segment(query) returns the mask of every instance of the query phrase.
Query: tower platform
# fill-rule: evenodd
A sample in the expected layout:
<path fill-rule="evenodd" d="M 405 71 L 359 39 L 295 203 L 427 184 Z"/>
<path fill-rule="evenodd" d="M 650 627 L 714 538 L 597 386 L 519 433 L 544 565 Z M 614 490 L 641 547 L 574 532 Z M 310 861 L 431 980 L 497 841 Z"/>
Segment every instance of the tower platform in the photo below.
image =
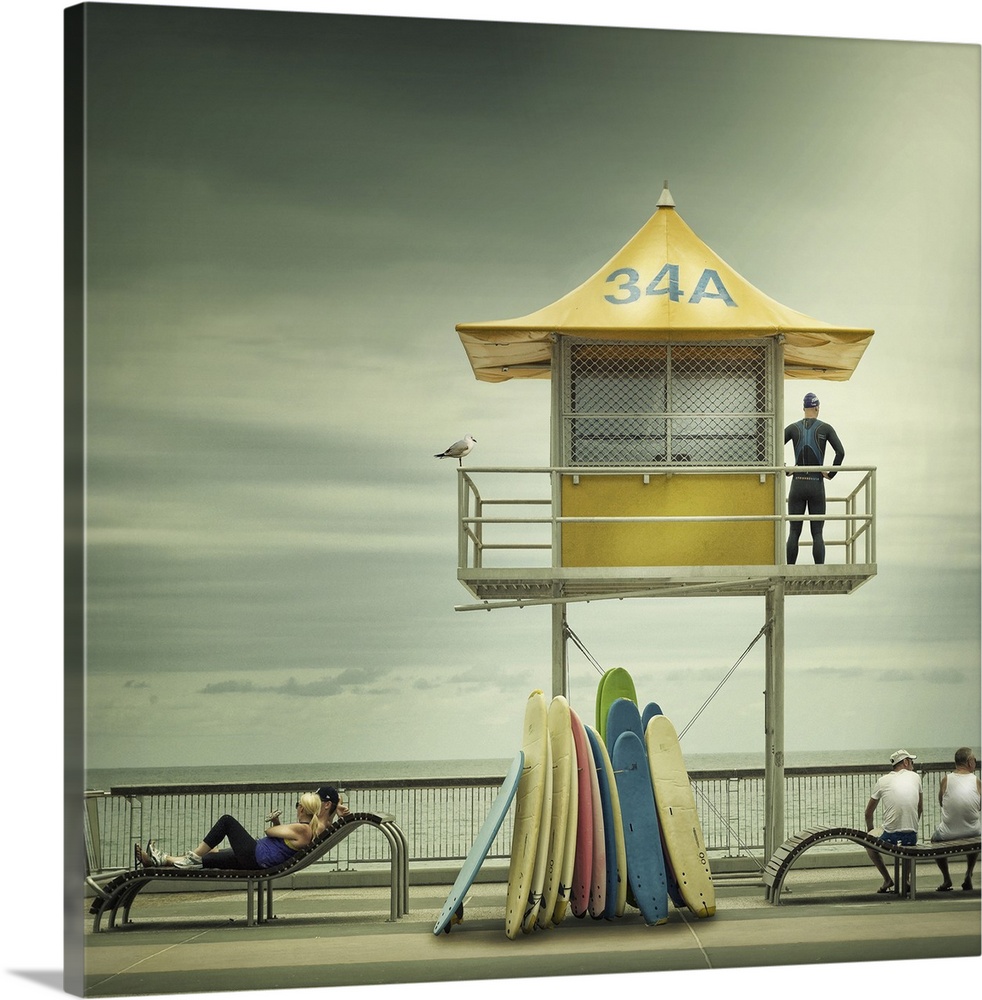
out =
<path fill-rule="evenodd" d="M 737 596 L 764 596 L 776 583 L 783 583 L 785 596 L 850 594 L 876 575 L 877 564 L 829 565 L 798 564 L 791 566 L 736 566 L 509 568 L 460 568 L 457 579 L 477 600 L 482 602 L 515 601 L 542 603 L 560 600 L 566 603 L 593 599 L 641 597 Z"/>

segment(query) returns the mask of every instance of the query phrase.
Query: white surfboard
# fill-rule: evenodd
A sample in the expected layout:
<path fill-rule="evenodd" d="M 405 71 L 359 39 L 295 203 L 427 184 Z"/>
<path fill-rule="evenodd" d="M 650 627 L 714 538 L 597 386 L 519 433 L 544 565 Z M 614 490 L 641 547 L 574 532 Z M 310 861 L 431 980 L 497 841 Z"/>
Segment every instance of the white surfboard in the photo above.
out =
<path fill-rule="evenodd" d="M 551 919 L 554 925 L 561 923 L 569 910 L 576 862 L 576 848 L 578 831 L 579 799 L 578 764 L 574 739 L 570 759 L 570 782 L 566 832 L 559 891 Z"/>
<path fill-rule="evenodd" d="M 644 734 L 653 791 L 665 850 L 681 895 L 687 907 L 700 918 L 716 914 L 715 892 L 700 820 L 697 813 L 694 796 L 674 726 L 665 715 L 654 715 L 649 720 Z"/>
<path fill-rule="evenodd" d="M 554 773 L 552 763 L 552 747 L 547 718 L 547 734 L 545 742 L 545 779 L 539 830 L 532 880 L 522 921 L 522 929 L 524 933 L 531 933 L 537 925 L 538 914 L 541 908 L 551 844 Z"/>
<path fill-rule="evenodd" d="M 562 884 L 563 865 L 568 832 L 568 819 L 572 779 L 571 758 L 574 753 L 569 704 L 562 695 L 553 698 L 548 711 L 548 723 L 550 739 L 552 772 L 552 797 L 548 855 L 541 903 L 537 916 L 537 924 L 544 929 L 551 925 Z"/>
<path fill-rule="evenodd" d="M 546 779 L 548 746 L 547 705 L 541 689 L 531 693 L 527 702 L 523 727 L 523 741 L 524 765 L 515 800 L 515 813 L 506 902 L 505 927 L 506 937 L 515 939 L 521 932 L 532 883 L 536 858 L 538 851 Z"/>

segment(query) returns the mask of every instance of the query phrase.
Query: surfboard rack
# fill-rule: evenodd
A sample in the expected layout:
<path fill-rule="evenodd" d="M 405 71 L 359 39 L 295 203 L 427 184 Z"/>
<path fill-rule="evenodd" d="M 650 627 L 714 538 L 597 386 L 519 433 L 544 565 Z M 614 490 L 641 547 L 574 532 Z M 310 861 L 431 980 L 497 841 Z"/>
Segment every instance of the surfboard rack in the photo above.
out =
<path fill-rule="evenodd" d="M 408 913 L 408 844 L 405 836 L 389 814 L 358 812 L 338 818 L 309 845 L 278 866 L 250 871 L 231 869 L 179 869 L 171 867 L 143 868 L 126 872 L 100 888 L 99 894 L 89 908 L 93 916 L 93 932 L 100 932 L 103 917 L 107 918 L 107 930 L 130 922 L 130 910 L 135 899 L 142 890 L 155 883 L 181 883 L 182 887 L 196 887 L 205 882 L 245 884 L 247 895 L 246 927 L 273 920 L 273 882 L 292 875 L 317 861 L 359 828 L 366 825 L 378 829 L 390 845 L 391 868 L 390 877 L 390 922 Z"/>
<path fill-rule="evenodd" d="M 980 837 L 905 846 L 885 843 L 871 833 L 845 827 L 812 827 L 787 839 L 774 853 L 765 867 L 763 877 L 767 900 L 775 905 L 779 904 L 785 878 L 791 868 L 804 852 L 817 844 L 835 840 L 843 840 L 856 843 L 894 859 L 894 894 L 911 899 L 916 899 L 916 866 L 918 861 L 935 860 L 941 857 L 961 855 L 980 851 Z"/>

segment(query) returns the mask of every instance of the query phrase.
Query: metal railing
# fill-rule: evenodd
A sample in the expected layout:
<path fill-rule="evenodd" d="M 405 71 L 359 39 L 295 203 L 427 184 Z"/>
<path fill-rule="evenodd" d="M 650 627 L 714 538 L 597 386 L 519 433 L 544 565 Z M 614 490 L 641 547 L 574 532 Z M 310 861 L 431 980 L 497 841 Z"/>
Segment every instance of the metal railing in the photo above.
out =
<path fill-rule="evenodd" d="M 89 875 L 131 867 L 134 843 L 154 839 L 163 850 L 177 855 L 195 847 L 218 816 L 229 812 L 258 836 L 269 812 L 278 807 L 289 818 L 294 800 L 306 789 L 280 784 L 129 786 L 86 792 L 85 835 Z M 465 858 L 490 810 L 503 778 L 493 777 L 339 782 L 346 803 L 352 810 L 391 813 L 408 838 L 410 863 L 459 862 Z M 718 857 L 753 857 L 762 854 L 764 839 L 764 769 L 690 771 L 707 848 Z M 788 834 L 816 825 L 863 826 L 863 813 L 873 787 L 883 768 L 851 767 L 785 769 L 785 828 Z M 387 863 L 386 849 L 380 838 L 355 832 L 322 862 L 332 870 Z M 941 777 L 951 770 L 950 762 L 919 766 L 925 800 L 920 836 L 927 840 L 939 822 L 938 790 Z M 504 821 L 488 855 L 492 860 L 510 857 L 512 816 Z"/>
<path fill-rule="evenodd" d="M 486 552 L 543 552 L 541 566 L 559 566 L 563 524 L 607 524 L 734 523 L 770 522 L 775 524 L 776 540 L 786 536 L 788 521 L 821 521 L 841 526 L 841 532 L 825 539 L 827 547 L 842 549 L 845 565 L 868 565 L 876 562 L 875 519 L 876 494 L 875 467 L 867 466 L 750 466 L 715 467 L 549 467 L 539 468 L 493 467 L 460 469 L 458 484 L 458 567 L 476 569 L 484 568 Z M 559 498 L 563 478 L 581 479 L 592 476 L 641 478 L 646 482 L 656 477 L 750 475 L 782 478 L 797 471 L 836 471 L 837 480 L 827 481 L 827 489 L 833 488 L 842 474 L 853 484 L 845 493 L 827 496 L 827 509 L 836 513 L 789 515 L 786 508 L 775 514 L 661 515 L 631 516 L 562 516 Z M 539 480 L 539 496 L 528 496 L 513 486 L 515 478 Z M 784 563 L 783 544 L 775 544 L 776 564 Z M 489 509 L 518 508 L 512 514 L 490 515 Z M 478 486 L 479 480 L 489 483 L 496 492 L 492 495 Z M 800 544 L 807 547 L 812 543 L 803 531 Z M 550 508 L 547 514 L 537 512 L 543 506 Z"/>

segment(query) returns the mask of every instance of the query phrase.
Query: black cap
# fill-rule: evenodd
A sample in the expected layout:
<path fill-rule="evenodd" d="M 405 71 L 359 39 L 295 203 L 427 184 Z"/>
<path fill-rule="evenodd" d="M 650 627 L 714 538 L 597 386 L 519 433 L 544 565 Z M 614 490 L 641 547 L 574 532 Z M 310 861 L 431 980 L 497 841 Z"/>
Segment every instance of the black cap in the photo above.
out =
<path fill-rule="evenodd" d="M 329 785 L 325 785 L 316 789 L 316 793 L 322 802 L 331 801 L 334 805 L 338 805 L 340 800 L 339 794 L 336 788 Z"/>

